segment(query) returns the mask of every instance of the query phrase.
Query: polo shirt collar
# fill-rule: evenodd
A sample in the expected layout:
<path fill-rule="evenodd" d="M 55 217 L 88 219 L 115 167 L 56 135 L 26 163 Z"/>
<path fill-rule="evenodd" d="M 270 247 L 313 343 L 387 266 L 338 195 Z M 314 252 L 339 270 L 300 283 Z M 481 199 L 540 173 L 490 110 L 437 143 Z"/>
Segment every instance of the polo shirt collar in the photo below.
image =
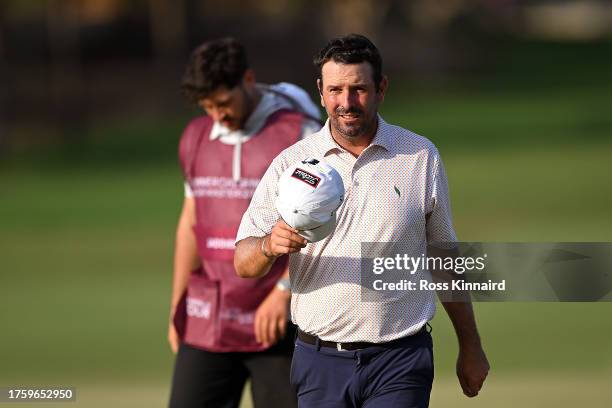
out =
<path fill-rule="evenodd" d="M 379 146 L 390 152 L 393 148 L 393 142 L 390 136 L 391 132 L 389 130 L 390 125 L 386 123 L 382 117 L 379 114 L 377 115 L 378 121 L 377 131 L 370 145 Z M 330 129 L 330 120 L 328 118 L 320 132 L 321 142 L 321 153 L 324 158 L 333 149 L 344 150 L 332 137 Z"/>

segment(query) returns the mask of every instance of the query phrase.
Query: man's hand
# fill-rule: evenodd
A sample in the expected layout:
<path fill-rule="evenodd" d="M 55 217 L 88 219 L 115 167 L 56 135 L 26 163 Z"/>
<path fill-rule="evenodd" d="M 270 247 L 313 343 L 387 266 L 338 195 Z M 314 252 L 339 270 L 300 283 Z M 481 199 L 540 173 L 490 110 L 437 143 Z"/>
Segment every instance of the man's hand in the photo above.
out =
<path fill-rule="evenodd" d="M 477 396 L 487 376 L 490 367 L 486 356 L 482 347 L 477 328 L 469 292 L 450 290 L 452 291 L 438 291 L 438 296 L 452 323 L 457 336 L 459 347 L 459 353 L 456 368 L 457 375 L 464 394 L 469 397 Z M 458 248 L 445 249 L 429 245 L 427 250 L 429 256 L 458 258 L 459 254 Z M 433 268 L 432 274 L 437 281 L 449 282 L 453 279 L 458 279 L 456 273 Z"/>
<path fill-rule="evenodd" d="M 174 354 L 176 354 L 178 350 L 179 344 L 179 337 L 173 324 L 172 319 L 169 324 L 168 333 L 168 341 L 171 349 Z"/>
<path fill-rule="evenodd" d="M 263 276 L 268 273 L 276 258 L 283 255 L 298 252 L 307 245 L 307 240 L 297 234 L 297 230 L 290 227 L 280 219 L 274 226 L 270 234 L 263 237 L 248 237 L 242 240 L 237 243 L 234 255 L 234 267 L 237 275 L 243 278 L 258 278 Z"/>
<path fill-rule="evenodd" d="M 274 288 L 258 308 L 255 314 L 254 325 L 255 336 L 257 341 L 267 346 L 271 346 L 284 337 L 286 331 L 288 312 L 288 305 L 291 295 L 289 291 L 284 291 Z"/>
<path fill-rule="evenodd" d="M 484 351 L 480 345 L 465 347 L 460 347 L 456 368 L 458 379 L 465 395 L 469 397 L 474 397 L 478 394 L 487 376 L 490 367 Z"/>
<path fill-rule="evenodd" d="M 282 220 L 279 220 L 274 226 L 268 239 L 264 238 L 264 251 L 271 256 L 277 257 L 286 254 L 298 252 L 305 247 L 308 241 L 298 234 L 298 230 L 292 228 Z"/>

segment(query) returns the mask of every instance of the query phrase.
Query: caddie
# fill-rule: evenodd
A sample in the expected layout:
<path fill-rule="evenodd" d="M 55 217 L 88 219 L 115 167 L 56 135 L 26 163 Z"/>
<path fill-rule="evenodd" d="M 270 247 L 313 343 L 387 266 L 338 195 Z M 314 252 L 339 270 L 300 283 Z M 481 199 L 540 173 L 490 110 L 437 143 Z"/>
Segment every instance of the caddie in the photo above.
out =
<path fill-rule="evenodd" d="M 382 59 L 376 46 L 366 37 L 354 34 L 331 40 L 314 59 L 319 74 L 317 85 L 328 119 L 320 131 L 286 149 L 274 159 L 259 185 L 243 218 L 236 238 L 235 267 L 240 276 L 252 278 L 266 276 L 278 258 L 288 254 L 292 293 L 291 316 L 298 329 L 290 381 L 297 387 L 299 406 L 303 408 L 326 407 L 428 407 L 433 377 L 433 357 L 432 338 L 427 328 L 435 313 L 435 293 L 428 291 L 398 293 L 382 302 L 365 302 L 361 295 L 361 242 L 396 242 L 420 255 L 427 252 L 428 243 L 457 241 L 452 223 L 447 180 L 439 152 L 429 140 L 410 131 L 385 122 L 378 112 L 388 86 L 388 80 L 382 73 Z M 442 303 L 454 326 L 459 342 L 457 372 L 463 392 L 470 397 L 478 394 L 488 373 L 489 365 L 481 344 L 470 302 Z M 314 192 L 331 172 L 325 166 L 333 168 L 341 178 L 343 189 L 333 188 L 310 195 L 301 191 L 308 187 Z M 287 198 L 285 193 L 296 188 L 302 192 L 293 199 Z M 322 217 L 315 209 L 324 207 L 326 216 Z M 325 207 L 327 202 L 336 202 L 337 206 Z M 324 226 L 326 233 L 316 234 Z"/>
<path fill-rule="evenodd" d="M 176 356 L 169 407 L 238 407 L 245 382 L 250 377 L 254 407 L 296 407 L 295 391 L 288 382 L 295 329 L 288 321 L 288 304 L 290 297 L 286 256 L 270 262 L 270 272 L 260 279 L 247 280 L 237 277 L 233 265 L 234 241 L 241 217 L 247 208 L 256 187 L 273 158 L 287 147 L 321 127 L 318 108 L 301 88 L 288 83 L 266 85 L 257 83 L 254 71 L 249 67 L 243 46 L 234 39 L 226 38 L 204 43 L 192 52 L 182 83 L 182 89 L 189 100 L 203 109 L 206 115 L 195 118 L 187 126 L 180 140 L 179 155 L 184 177 L 185 198 L 177 229 L 170 319 L 168 341 Z"/>

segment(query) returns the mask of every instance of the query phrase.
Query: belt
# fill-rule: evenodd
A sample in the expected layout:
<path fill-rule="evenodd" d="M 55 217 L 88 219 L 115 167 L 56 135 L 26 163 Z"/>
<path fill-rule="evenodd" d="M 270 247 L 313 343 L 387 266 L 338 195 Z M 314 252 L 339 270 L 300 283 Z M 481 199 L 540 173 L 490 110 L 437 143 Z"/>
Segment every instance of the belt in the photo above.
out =
<path fill-rule="evenodd" d="M 371 347 L 387 347 L 399 344 L 407 339 L 411 338 L 428 331 L 426 327 L 430 325 L 426 324 L 418 332 L 410 336 L 404 337 L 387 342 L 381 343 L 359 342 L 342 343 L 322 340 L 318 337 L 304 332 L 300 329 L 298 329 L 297 337 L 306 344 L 317 345 L 317 342 L 320 347 L 334 348 L 340 351 L 350 351 L 368 348 Z"/>

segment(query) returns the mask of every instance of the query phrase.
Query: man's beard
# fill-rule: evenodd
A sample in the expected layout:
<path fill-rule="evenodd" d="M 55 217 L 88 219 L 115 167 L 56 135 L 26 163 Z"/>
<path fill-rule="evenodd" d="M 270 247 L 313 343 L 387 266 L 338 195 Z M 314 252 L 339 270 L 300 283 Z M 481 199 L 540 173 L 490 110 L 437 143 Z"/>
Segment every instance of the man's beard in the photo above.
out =
<path fill-rule="evenodd" d="M 373 120 L 367 118 L 364 111 L 354 108 L 345 109 L 341 108 L 336 109 L 335 114 L 330 119 L 332 127 L 342 136 L 347 139 L 352 140 L 356 139 L 365 134 L 372 128 Z M 341 122 L 340 115 L 345 115 L 347 114 L 357 114 L 359 120 L 353 125 L 346 125 Z"/>
<path fill-rule="evenodd" d="M 252 114 L 255 108 L 255 98 L 244 88 L 241 83 L 240 87 L 243 97 L 243 116 L 240 120 L 241 124 L 241 128 L 243 128 L 251 114 Z"/>
<path fill-rule="evenodd" d="M 243 105 L 242 117 L 233 117 L 227 116 L 221 119 L 221 121 L 226 120 L 231 120 L 230 129 L 236 131 L 244 128 L 248 119 L 254 110 L 255 108 L 255 99 L 240 83 L 239 88 L 241 95 Z"/>

